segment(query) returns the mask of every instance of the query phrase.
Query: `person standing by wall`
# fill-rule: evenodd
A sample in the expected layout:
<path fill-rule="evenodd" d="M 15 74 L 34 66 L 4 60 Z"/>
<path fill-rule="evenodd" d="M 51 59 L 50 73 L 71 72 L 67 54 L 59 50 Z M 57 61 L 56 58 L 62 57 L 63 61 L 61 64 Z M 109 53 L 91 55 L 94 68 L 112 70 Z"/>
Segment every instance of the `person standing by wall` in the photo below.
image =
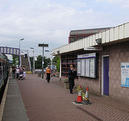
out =
<path fill-rule="evenodd" d="M 69 86 L 70 94 L 73 94 L 73 90 L 74 84 L 75 86 L 74 80 L 76 76 L 76 72 L 73 66 L 74 65 L 70 65 L 70 70 L 69 68 L 68 74 Z"/>
<path fill-rule="evenodd" d="M 50 82 L 50 78 L 51 72 L 50 66 L 49 65 L 46 69 L 46 79 L 48 83 Z"/>

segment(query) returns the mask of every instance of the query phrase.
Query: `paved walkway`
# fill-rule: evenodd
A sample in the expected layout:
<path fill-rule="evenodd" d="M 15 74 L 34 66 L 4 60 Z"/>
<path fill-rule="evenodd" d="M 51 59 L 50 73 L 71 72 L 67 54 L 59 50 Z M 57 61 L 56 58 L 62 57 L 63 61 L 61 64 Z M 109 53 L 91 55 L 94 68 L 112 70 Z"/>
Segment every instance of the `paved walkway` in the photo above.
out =
<path fill-rule="evenodd" d="M 10 79 L 9 81 L 7 93 L 5 105 L 3 113 L 2 121 L 29 121 L 27 115 L 26 116 L 26 111 L 24 107 L 23 100 L 22 102 L 21 94 L 20 94 L 18 85 L 16 80 L 14 79 Z"/>
<path fill-rule="evenodd" d="M 26 80 L 24 80 L 18 81 L 19 86 L 27 113 L 28 117 L 29 117 L 29 121 L 129 121 L 129 107 L 126 106 L 128 105 L 121 105 L 120 103 L 116 103 L 109 98 L 103 97 L 91 96 L 90 101 L 91 99 L 92 104 L 90 105 L 83 105 L 79 106 L 72 104 L 72 100 L 73 102 L 75 100 L 77 95 L 75 94 L 71 95 L 68 90 L 63 87 L 61 83 L 55 79 L 51 80 L 49 84 L 35 75 L 27 75 L 27 76 Z"/>

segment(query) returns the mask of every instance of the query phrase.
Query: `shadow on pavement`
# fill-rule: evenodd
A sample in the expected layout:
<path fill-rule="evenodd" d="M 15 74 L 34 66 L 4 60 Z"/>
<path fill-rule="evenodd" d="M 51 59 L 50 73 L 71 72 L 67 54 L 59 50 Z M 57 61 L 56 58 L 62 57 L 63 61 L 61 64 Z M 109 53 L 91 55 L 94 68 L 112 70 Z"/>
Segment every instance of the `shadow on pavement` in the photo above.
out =
<path fill-rule="evenodd" d="M 99 121 L 104 121 L 93 114 L 84 109 L 80 107 L 75 107 L 78 109 L 86 113 L 95 119 Z"/>

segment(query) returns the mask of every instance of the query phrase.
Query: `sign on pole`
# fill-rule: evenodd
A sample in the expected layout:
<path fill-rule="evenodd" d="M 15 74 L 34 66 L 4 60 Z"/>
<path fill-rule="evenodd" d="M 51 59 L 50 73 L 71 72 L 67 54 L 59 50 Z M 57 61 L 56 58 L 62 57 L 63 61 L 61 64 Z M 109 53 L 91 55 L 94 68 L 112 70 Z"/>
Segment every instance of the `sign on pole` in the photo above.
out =
<path fill-rule="evenodd" d="M 48 44 L 40 44 L 37 46 L 42 47 L 48 47 Z"/>

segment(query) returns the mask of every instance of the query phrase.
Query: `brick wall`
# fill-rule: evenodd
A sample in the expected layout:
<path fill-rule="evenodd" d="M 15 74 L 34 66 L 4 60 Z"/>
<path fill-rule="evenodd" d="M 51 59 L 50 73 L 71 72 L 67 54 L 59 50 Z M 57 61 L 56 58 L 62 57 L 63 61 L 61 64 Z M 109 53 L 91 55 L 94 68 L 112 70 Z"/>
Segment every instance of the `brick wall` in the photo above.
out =
<path fill-rule="evenodd" d="M 121 84 L 121 67 L 120 69 L 121 62 L 129 62 L 129 42 L 123 42 L 125 43 L 110 45 L 104 46 L 103 50 L 104 51 L 99 53 L 98 70 L 98 78 L 96 79 L 84 78 L 80 77 L 76 83 L 76 85 L 80 85 L 85 88 L 87 86 L 89 86 L 90 91 L 97 94 L 101 94 L 102 84 L 101 86 L 102 78 L 102 55 L 109 55 L 109 96 L 120 101 L 122 101 L 126 103 L 129 103 L 129 88 L 125 88 L 120 86 Z"/>
<path fill-rule="evenodd" d="M 128 42 L 121 44 L 117 44 L 110 47 L 109 65 L 109 95 L 114 98 L 117 99 L 118 99 L 125 102 L 129 102 L 129 88 L 125 88 L 120 86 L 121 84 L 121 70 L 120 65 L 121 67 L 121 62 L 129 62 L 129 42 Z"/>

